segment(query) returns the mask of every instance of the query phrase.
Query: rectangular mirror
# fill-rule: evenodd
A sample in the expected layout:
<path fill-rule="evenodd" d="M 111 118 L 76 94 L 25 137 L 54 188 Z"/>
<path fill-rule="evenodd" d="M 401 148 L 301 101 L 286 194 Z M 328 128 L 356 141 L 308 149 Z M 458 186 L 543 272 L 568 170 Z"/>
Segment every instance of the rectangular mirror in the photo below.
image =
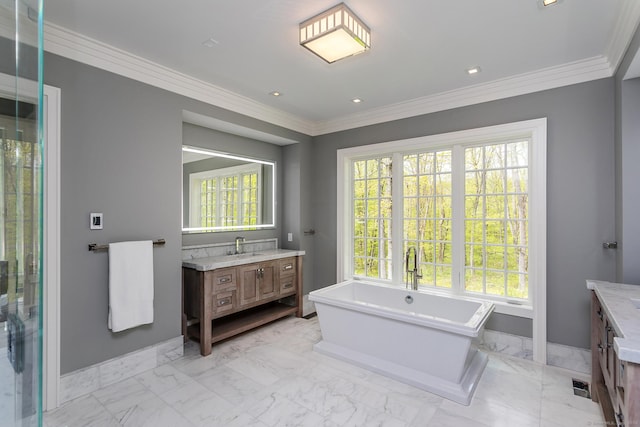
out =
<path fill-rule="evenodd" d="M 275 227 L 275 163 L 191 146 L 182 145 L 183 177 L 183 232 L 195 233 L 242 230 L 254 230 Z"/>

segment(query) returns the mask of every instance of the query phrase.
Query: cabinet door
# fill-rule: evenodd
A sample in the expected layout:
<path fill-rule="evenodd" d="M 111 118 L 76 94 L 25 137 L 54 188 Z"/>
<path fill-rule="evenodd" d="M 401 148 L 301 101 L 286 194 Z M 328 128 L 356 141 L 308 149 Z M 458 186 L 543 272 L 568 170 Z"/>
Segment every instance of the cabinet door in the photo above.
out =
<path fill-rule="evenodd" d="M 242 306 L 256 302 L 258 299 L 258 279 L 259 275 L 258 272 L 259 264 L 250 264 L 238 267 L 239 283 L 239 305 Z"/>
<path fill-rule="evenodd" d="M 265 299 L 269 298 L 274 297 L 279 294 L 279 287 L 276 278 L 277 268 L 275 262 L 266 262 L 260 264 L 259 285 L 259 299 Z"/>

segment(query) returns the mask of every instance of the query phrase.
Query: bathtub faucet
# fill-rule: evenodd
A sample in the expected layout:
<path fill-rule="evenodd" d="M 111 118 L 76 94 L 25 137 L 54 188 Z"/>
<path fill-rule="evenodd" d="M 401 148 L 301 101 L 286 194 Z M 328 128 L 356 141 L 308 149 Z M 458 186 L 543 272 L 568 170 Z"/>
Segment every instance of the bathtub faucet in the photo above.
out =
<path fill-rule="evenodd" d="M 418 279 L 422 278 L 422 276 L 419 272 L 419 262 L 418 253 L 415 247 L 411 245 L 408 249 L 406 253 L 406 271 L 407 275 L 406 282 L 406 286 L 409 287 L 409 276 L 411 276 L 411 287 L 414 291 L 418 289 Z"/>

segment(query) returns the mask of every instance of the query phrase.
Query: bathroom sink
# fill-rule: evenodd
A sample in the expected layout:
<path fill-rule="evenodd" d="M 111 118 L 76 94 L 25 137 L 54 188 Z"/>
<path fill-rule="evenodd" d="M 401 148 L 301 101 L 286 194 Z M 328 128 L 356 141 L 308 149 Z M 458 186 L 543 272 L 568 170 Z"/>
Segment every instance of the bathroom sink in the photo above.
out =
<path fill-rule="evenodd" d="M 256 256 L 262 255 L 261 253 L 251 252 L 252 253 L 233 254 L 227 255 L 220 258 L 231 259 L 243 259 L 250 258 Z"/>
<path fill-rule="evenodd" d="M 640 309 L 640 298 L 630 298 L 631 302 L 632 302 L 636 309 Z"/>

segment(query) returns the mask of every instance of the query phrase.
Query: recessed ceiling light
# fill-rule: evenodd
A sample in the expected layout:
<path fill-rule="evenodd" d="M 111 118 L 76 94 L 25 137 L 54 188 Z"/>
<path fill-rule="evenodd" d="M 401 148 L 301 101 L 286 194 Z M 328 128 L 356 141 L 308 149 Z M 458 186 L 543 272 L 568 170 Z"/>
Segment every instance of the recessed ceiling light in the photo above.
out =
<path fill-rule="evenodd" d="M 359 98 L 355 98 L 351 100 L 353 101 L 351 102 L 358 104 L 356 103 L 361 103 L 362 101 L 363 100 Z"/>
<path fill-rule="evenodd" d="M 273 91 L 269 93 L 271 95 L 275 97 L 283 96 L 282 95 L 282 93 L 278 91 Z"/>
<path fill-rule="evenodd" d="M 467 68 L 467 73 L 470 75 L 474 75 L 479 73 L 481 70 L 479 66 L 475 66 L 468 69 Z"/>
<path fill-rule="evenodd" d="M 563 0 L 537 0 L 538 8 L 540 9 L 544 9 L 549 6 L 553 6 L 559 4 L 563 2 Z"/>
<path fill-rule="evenodd" d="M 210 38 L 201 43 L 206 47 L 211 48 L 220 43 L 218 41 L 212 38 Z"/>

